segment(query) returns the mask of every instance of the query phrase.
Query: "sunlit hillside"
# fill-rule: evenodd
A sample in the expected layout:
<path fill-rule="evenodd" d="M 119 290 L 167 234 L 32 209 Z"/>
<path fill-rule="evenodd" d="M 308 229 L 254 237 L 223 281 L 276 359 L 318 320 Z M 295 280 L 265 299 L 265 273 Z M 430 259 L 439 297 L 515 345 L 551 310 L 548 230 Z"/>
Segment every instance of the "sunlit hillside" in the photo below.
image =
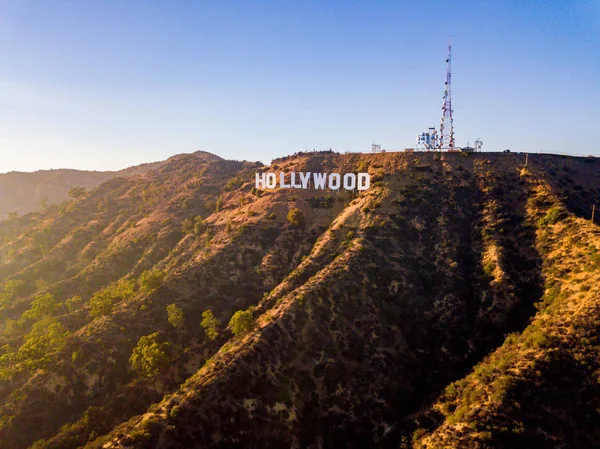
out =
<path fill-rule="evenodd" d="M 0 173 L 0 219 L 22 215 L 29 212 L 41 211 L 53 205 L 78 196 L 83 189 L 87 190 L 95 188 L 103 182 L 116 177 L 127 177 L 141 175 L 154 168 L 160 166 L 162 162 L 144 164 L 118 171 L 89 171 L 62 169 L 54 170 L 42 170 L 31 173 L 16 172 Z"/>
<path fill-rule="evenodd" d="M 600 198 L 599 159 L 543 155 L 516 154 L 406 153 L 365 154 L 307 153 L 274 160 L 269 168 L 257 162 L 229 161 L 201 152 L 176 156 L 138 176 L 116 177 L 38 212 L 12 217 L 0 223 L 0 448 L 38 448 L 345 447 L 436 448 L 593 447 L 600 440 L 599 341 L 600 227 L 590 221 L 593 204 Z M 363 192 L 254 188 L 256 171 L 371 173 L 371 188 Z"/>

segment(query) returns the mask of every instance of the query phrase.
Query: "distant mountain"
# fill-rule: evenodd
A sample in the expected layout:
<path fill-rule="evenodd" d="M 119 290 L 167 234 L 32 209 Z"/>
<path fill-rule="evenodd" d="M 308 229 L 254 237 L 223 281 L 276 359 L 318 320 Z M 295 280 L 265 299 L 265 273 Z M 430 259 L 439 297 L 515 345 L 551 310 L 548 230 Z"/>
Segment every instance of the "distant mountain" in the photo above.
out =
<path fill-rule="evenodd" d="M 599 159 L 530 154 L 527 167 L 523 154 L 416 153 L 372 154 L 308 153 L 274 160 L 271 165 L 225 160 L 206 153 L 178 155 L 140 176 L 113 178 L 78 197 L 31 214 L 0 221 L 0 447 L 5 448 L 339 448 L 442 448 L 597 447 L 600 436 L 600 227 L 590 221 L 592 206 L 600 197 Z M 287 189 L 257 190 L 254 185 L 256 171 L 331 173 L 369 172 L 372 188 L 359 192 Z"/>
<path fill-rule="evenodd" d="M 33 172 L 16 172 L 0 173 L 0 219 L 7 218 L 10 213 L 14 212 L 20 215 L 41 210 L 44 205 L 50 205 L 62 202 L 69 199 L 68 192 L 74 187 L 82 187 L 89 190 L 114 177 L 127 177 L 141 175 L 162 165 L 165 162 L 156 162 L 143 164 L 118 171 L 90 171 L 66 169 L 44 170 Z"/>

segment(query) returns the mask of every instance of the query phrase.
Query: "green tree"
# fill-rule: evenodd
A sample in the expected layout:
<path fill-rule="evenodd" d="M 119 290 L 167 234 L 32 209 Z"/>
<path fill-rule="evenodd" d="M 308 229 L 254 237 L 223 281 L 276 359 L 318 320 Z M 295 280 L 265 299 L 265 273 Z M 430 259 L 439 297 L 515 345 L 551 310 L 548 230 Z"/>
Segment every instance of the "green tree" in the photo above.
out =
<path fill-rule="evenodd" d="M 74 198 L 72 199 L 77 199 L 81 198 L 86 195 L 87 191 L 84 187 L 76 186 L 72 188 L 71 188 L 68 193 L 69 197 Z"/>
<path fill-rule="evenodd" d="M 141 274 L 138 281 L 141 291 L 147 293 L 154 290 L 162 285 L 165 277 L 165 272 L 157 268 L 153 268 L 155 269 L 145 271 Z"/>
<path fill-rule="evenodd" d="M 4 324 L 3 336 L 12 339 L 18 338 L 22 336 L 25 332 L 27 323 L 21 319 L 16 320 L 12 319 L 7 319 Z"/>
<path fill-rule="evenodd" d="M 3 289 L 6 293 L 10 295 L 10 299 L 12 299 L 19 295 L 24 294 L 26 289 L 26 282 L 23 280 L 18 280 L 12 279 L 14 280 L 9 280 L 5 282 Z"/>
<path fill-rule="evenodd" d="M 174 303 L 167 306 L 166 310 L 167 310 L 168 319 L 169 323 L 173 325 L 173 327 L 178 328 L 183 328 L 185 323 L 183 310 Z"/>
<path fill-rule="evenodd" d="M 305 218 L 303 212 L 298 208 L 294 208 L 289 211 L 289 212 L 287 216 L 289 223 L 293 225 L 298 227 L 303 225 L 305 221 Z"/>
<path fill-rule="evenodd" d="M 15 299 L 18 296 L 22 295 L 26 293 L 26 285 L 25 281 L 21 280 L 9 280 L 5 282 L 5 283 L 0 292 L 0 307 L 8 306 L 11 300 Z"/>
<path fill-rule="evenodd" d="M 203 312 L 201 325 L 204 330 L 206 337 L 211 340 L 215 340 L 220 334 L 219 329 L 221 325 L 220 321 L 216 318 L 211 310 L 209 308 Z"/>
<path fill-rule="evenodd" d="M 133 281 L 125 280 L 121 280 L 115 283 L 112 283 L 107 287 L 95 293 L 90 300 L 90 310 L 89 315 L 93 318 L 111 314 L 116 303 L 121 300 L 127 300 L 134 296 L 135 292 L 135 284 Z"/>
<path fill-rule="evenodd" d="M 30 309 L 24 312 L 23 315 L 24 318 L 33 319 L 37 319 L 46 316 L 50 316 L 55 314 L 59 310 L 61 303 L 50 293 L 46 293 L 44 294 L 38 294 L 32 302 Z"/>
<path fill-rule="evenodd" d="M 0 309 L 6 308 L 10 303 L 10 299 L 9 295 L 5 292 L 0 292 Z"/>
<path fill-rule="evenodd" d="M 129 360 L 134 370 L 140 373 L 142 376 L 150 378 L 156 376 L 167 368 L 171 361 L 169 354 L 170 346 L 167 342 L 158 342 L 159 332 L 154 333 L 146 336 L 142 336 L 135 347 Z"/>
<path fill-rule="evenodd" d="M 108 315 L 112 313 L 115 302 L 115 298 L 111 295 L 105 290 L 101 290 L 92 296 L 89 303 L 90 307 L 89 315 L 93 318 Z"/>
<path fill-rule="evenodd" d="M 241 338 L 252 330 L 254 326 L 254 319 L 251 311 L 247 310 L 243 311 L 239 310 L 232 317 L 229 323 L 230 328 L 236 338 Z"/>
<path fill-rule="evenodd" d="M 19 360 L 23 361 L 31 368 L 37 368 L 47 363 L 51 360 L 51 354 L 64 349 L 69 332 L 64 327 L 55 317 L 46 317 L 34 324 L 31 330 L 25 337 L 25 343 L 18 349 L 18 356 Z"/>
<path fill-rule="evenodd" d="M 16 353 L 11 350 L 10 345 L 7 344 L 0 348 L 0 380 L 12 380 L 16 365 L 18 362 L 18 358 Z"/>
<path fill-rule="evenodd" d="M 81 296 L 77 295 L 76 295 L 72 297 L 68 299 L 67 299 L 65 303 L 69 312 L 73 312 L 77 310 L 82 306 L 84 301 L 83 300 Z"/>

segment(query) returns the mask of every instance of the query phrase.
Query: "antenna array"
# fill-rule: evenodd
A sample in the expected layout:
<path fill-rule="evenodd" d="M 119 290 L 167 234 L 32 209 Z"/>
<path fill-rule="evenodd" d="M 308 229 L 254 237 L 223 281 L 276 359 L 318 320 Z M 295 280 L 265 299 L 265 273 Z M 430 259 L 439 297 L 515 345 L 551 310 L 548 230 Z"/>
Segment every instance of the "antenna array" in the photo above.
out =
<path fill-rule="evenodd" d="M 455 150 L 455 143 L 452 112 L 453 113 L 451 97 L 451 43 L 448 46 L 448 56 L 446 62 L 447 66 L 446 75 L 445 89 L 442 108 L 442 117 L 440 126 L 439 145 L 439 149 L 451 150 Z"/>

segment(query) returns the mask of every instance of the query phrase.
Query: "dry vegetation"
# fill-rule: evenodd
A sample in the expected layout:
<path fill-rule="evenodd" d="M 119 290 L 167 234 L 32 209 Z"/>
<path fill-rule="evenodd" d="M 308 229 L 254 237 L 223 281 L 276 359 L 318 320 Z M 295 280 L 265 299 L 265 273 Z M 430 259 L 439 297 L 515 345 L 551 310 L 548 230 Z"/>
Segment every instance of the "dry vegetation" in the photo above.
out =
<path fill-rule="evenodd" d="M 272 161 L 272 171 L 345 172 L 369 171 L 373 187 L 363 193 L 254 189 L 253 180 L 260 163 L 225 161 L 204 152 L 174 157 L 141 177 L 112 179 L 90 192 L 75 192 L 71 200 L 41 212 L 0 221 L 0 447 L 20 448 L 331 447 L 459 448 L 514 447 L 593 447 L 600 438 L 598 355 L 600 256 L 600 229 L 589 221 L 590 206 L 600 195 L 598 160 L 532 155 L 525 170 L 522 155 L 400 154 L 340 155 L 333 153 L 302 154 Z"/>

